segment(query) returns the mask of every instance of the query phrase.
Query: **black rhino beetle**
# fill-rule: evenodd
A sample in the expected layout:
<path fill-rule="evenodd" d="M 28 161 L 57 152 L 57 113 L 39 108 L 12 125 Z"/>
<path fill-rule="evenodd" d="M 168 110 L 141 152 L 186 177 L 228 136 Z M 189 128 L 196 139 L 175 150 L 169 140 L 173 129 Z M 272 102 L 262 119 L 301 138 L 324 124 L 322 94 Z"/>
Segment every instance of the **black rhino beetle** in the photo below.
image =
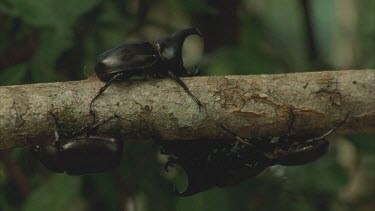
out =
<path fill-rule="evenodd" d="M 183 191 L 178 191 L 175 186 L 175 192 L 177 196 L 190 196 L 214 187 L 224 187 L 237 184 L 249 178 L 254 177 L 270 166 L 277 165 L 292 166 L 303 165 L 315 161 L 327 152 L 329 143 L 324 139 L 329 135 L 335 131 L 345 120 L 340 125 L 321 136 L 303 141 L 289 136 L 282 136 L 275 142 L 273 137 L 257 137 L 243 138 L 230 131 L 220 124 L 219 126 L 234 136 L 235 140 L 210 140 L 178 141 L 162 141 L 158 143 L 162 146 L 161 154 L 171 155 L 164 168 L 167 171 L 170 165 L 176 164 L 182 167 L 186 173 L 188 181 L 188 187 Z"/>
<path fill-rule="evenodd" d="M 280 137 L 278 141 L 276 146 L 273 146 L 273 149 L 265 153 L 270 157 L 270 158 L 274 160 L 277 164 L 287 166 L 292 166 L 303 165 L 314 161 L 318 159 L 324 155 L 328 151 L 329 143 L 325 138 L 335 130 L 333 129 L 321 136 L 316 138 L 312 138 L 305 141 L 302 141 L 288 136 Z"/>
<path fill-rule="evenodd" d="M 97 62 L 95 66 L 95 71 L 99 79 L 106 82 L 106 83 L 99 91 L 90 103 L 90 112 L 95 118 L 95 114 L 92 108 L 93 102 L 115 81 L 123 81 L 135 75 L 142 75 L 148 77 L 169 77 L 176 81 L 185 91 L 190 96 L 191 96 L 198 105 L 201 111 L 201 108 L 205 108 L 198 98 L 193 95 L 185 84 L 180 78 L 186 76 L 193 76 L 198 73 L 198 68 L 196 67 L 195 71 L 190 74 L 183 65 L 182 52 L 182 47 L 185 39 L 191 35 L 197 35 L 202 36 L 201 32 L 196 28 L 188 28 L 176 32 L 169 36 L 152 42 L 146 41 L 138 41 L 126 43 L 113 48 L 106 51 L 97 57 Z"/>
<path fill-rule="evenodd" d="M 345 118 L 335 127 L 324 134 L 318 137 L 310 138 L 305 140 L 301 140 L 301 138 L 296 137 L 292 137 L 289 135 L 279 137 L 275 142 L 272 137 L 265 137 L 261 138 L 259 137 L 254 140 L 254 138 L 246 139 L 249 141 L 259 149 L 264 152 L 266 156 L 273 160 L 274 163 L 285 166 L 294 166 L 303 165 L 314 161 L 318 159 L 324 155 L 328 151 L 329 143 L 325 138 L 327 137 L 335 131 L 345 123 L 348 117 L 348 114 L 346 114 Z"/>
<path fill-rule="evenodd" d="M 244 142 L 229 140 L 196 140 L 192 141 L 166 141 L 162 142 L 162 149 L 161 153 L 172 155 L 164 167 L 167 172 L 169 166 L 176 164 L 182 167 L 187 175 L 188 185 L 184 191 L 179 191 L 174 184 L 174 189 L 176 196 L 190 196 L 214 187 L 221 187 L 232 186 L 257 175 L 265 169 L 274 164 L 262 152 L 252 145 Z"/>
<path fill-rule="evenodd" d="M 330 130 L 324 134 L 318 137 L 312 138 L 305 140 L 300 140 L 300 138 L 292 137 L 288 135 L 279 137 L 276 140 L 272 137 L 257 137 L 243 138 L 238 136 L 232 132 L 222 126 L 221 127 L 234 136 L 238 141 L 242 142 L 247 143 L 253 146 L 263 153 L 269 160 L 273 165 L 294 166 L 303 165 L 314 161 L 318 159 L 322 156 L 328 151 L 329 143 L 325 138 L 331 134 L 343 124 L 341 122 L 340 125 Z"/>
<path fill-rule="evenodd" d="M 80 175 L 104 172 L 113 168 L 118 165 L 122 157 L 122 152 L 123 146 L 122 141 L 109 137 L 95 135 L 97 128 L 115 118 L 119 118 L 116 115 L 95 124 L 91 124 L 74 133 L 63 138 L 60 138 L 59 127 L 57 118 L 51 111 L 51 114 L 55 122 L 55 139 L 52 144 L 40 146 L 33 146 L 31 150 L 38 160 L 46 166 L 50 170 L 59 173 L 65 172 L 70 175 Z"/>

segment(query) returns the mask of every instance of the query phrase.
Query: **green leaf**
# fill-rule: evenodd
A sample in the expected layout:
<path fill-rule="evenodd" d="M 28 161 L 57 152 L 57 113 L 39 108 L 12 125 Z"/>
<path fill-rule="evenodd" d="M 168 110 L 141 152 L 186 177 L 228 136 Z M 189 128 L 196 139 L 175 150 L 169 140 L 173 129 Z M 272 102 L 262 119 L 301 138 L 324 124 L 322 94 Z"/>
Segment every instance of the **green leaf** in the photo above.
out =
<path fill-rule="evenodd" d="M 190 197 L 178 198 L 177 201 L 177 210 L 182 211 L 198 211 L 202 210 L 209 211 L 232 210 L 234 206 L 230 206 L 230 204 L 228 200 L 227 191 L 224 189 L 214 189 L 212 190 L 200 193 Z"/>
<path fill-rule="evenodd" d="M 217 9 L 214 8 L 209 6 L 205 1 L 197 0 L 179 0 L 178 2 L 181 6 L 183 8 L 191 12 L 196 12 L 205 13 L 214 14 L 218 12 Z"/>
<path fill-rule="evenodd" d="M 86 182 L 92 186 L 89 193 L 86 193 L 86 197 L 91 203 L 92 204 L 100 205 L 100 208 L 107 210 L 118 210 L 118 206 L 117 205 L 119 204 L 118 197 L 116 187 L 114 182 L 110 175 L 106 173 L 101 174 L 89 175 L 85 177 Z"/>
<path fill-rule="evenodd" d="M 0 77 L 0 84 L 3 85 L 11 85 L 20 84 L 24 78 L 27 71 L 27 65 L 25 64 L 19 64 L 8 68 L 1 72 Z"/>
<path fill-rule="evenodd" d="M 0 202 L 1 208 L 0 206 L 0 211 L 15 211 L 19 209 L 15 209 L 17 208 L 11 206 L 7 200 L 5 198 L 5 194 L 8 194 L 3 192 L 4 193 L 0 194 Z"/>
<path fill-rule="evenodd" d="M 267 36 L 272 40 L 274 46 L 277 47 L 293 69 L 304 68 L 306 67 L 306 53 L 304 40 L 305 36 L 303 29 L 303 24 L 302 20 L 299 6 L 298 1 L 285 1 L 271 0 L 266 3 L 267 5 L 261 18 L 262 23 L 268 30 Z"/>
<path fill-rule="evenodd" d="M 27 211 L 34 211 L 47 210 L 62 211 L 69 210 L 74 204 L 80 200 L 80 190 L 81 182 L 80 177 L 75 177 L 69 176 L 62 174 L 56 174 L 45 181 L 44 180 L 44 184 L 32 192 L 30 196 L 25 203 L 23 208 Z"/>
<path fill-rule="evenodd" d="M 59 79 L 58 75 L 53 71 L 55 63 L 63 51 L 69 48 L 72 44 L 72 36 L 71 31 L 59 30 L 46 30 L 42 32 L 39 46 L 36 50 L 31 62 L 32 82 L 44 82 L 55 81 Z"/>
<path fill-rule="evenodd" d="M 56 0 L 39 0 L 35 1 L 29 0 L 13 0 L 6 3 L 8 4 L 3 3 L 0 7 L 4 12 L 7 12 L 22 18 L 27 23 L 38 26 L 48 26 L 56 28 L 63 28 L 74 23 L 78 17 L 91 9 L 98 4 L 101 0 L 79 0 L 81 1 L 69 0 L 62 1 Z"/>
<path fill-rule="evenodd" d="M 247 74 L 259 74 L 264 73 L 277 72 L 279 65 L 270 57 L 258 50 L 251 51 L 240 47 L 234 48 L 223 48 L 214 53 L 207 57 L 202 61 L 204 68 L 204 74 L 209 75 Z"/>
<path fill-rule="evenodd" d="M 375 155 L 375 148 L 374 135 L 372 134 L 354 134 L 356 135 L 351 135 L 348 137 L 352 142 L 359 150 L 362 154 L 370 154 Z"/>
<path fill-rule="evenodd" d="M 286 173 L 291 185 L 297 189 L 305 190 L 305 192 L 324 192 L 328 193 L 333 194 L 339 190 L 344 185 L 347 183 L 347 176 L 342 168 L 338 164 L 335 160 L 324 157 L 318 160 L 313 163 L 302 166 L 288 167 Z M 317 176 L 316 172 L 319 172 L 319 176 Z"/>

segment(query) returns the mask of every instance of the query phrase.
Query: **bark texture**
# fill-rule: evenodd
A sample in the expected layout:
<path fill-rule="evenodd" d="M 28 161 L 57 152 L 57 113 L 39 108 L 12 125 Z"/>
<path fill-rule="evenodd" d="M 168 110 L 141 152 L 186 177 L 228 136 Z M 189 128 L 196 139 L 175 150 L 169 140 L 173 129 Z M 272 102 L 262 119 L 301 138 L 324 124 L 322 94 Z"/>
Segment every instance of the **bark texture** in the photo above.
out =
<path fill-rule="evenodd" d="M 207 108 L 207 112 L 199 111 L 198 107 L 179 85 L 170 79 L 136 80 L 129 80 L 125 82 L 117 82 L 110 86 L 94 104 L 98 121 L 117 113 L 121 118 L 109 122 L 101 127 L 99 132 L 120 135 L 125 141 L 134 138 L 159 138 L 167 140 L 190 140 L 230 138 L 232 136 L 219 127 L 219 123 L 242 136 L 274 136 L 290 134 L 295 135 L 320 135 L 339 124 L 348 113 L 348 120 L 338 129 L 340 133 L 375 132 L 375 70 L 346 70 L 344 71 L 333 71 L 263 75 L 219 76 L 183 78 L 185 83 Z M 104 83 L 93 78 L 82 81 L 21 85 L 0 87 L 0 149 L 48 142 L 53 140 L 54 121 L 49 112 L 53 111 L 57 115 L 63 131 L 71 132 L 89 123 L 91 118 L 88 114 L 90 101 Z"/>

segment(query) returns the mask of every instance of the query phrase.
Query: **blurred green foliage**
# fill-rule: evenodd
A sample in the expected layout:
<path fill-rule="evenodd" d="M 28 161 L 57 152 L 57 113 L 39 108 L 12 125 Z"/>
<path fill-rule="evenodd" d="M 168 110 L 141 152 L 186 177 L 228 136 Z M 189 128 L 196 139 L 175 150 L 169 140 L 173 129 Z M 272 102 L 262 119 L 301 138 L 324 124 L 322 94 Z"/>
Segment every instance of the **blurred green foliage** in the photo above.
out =
<path fill-rule="evenodd" d="M 84 79 L 91 74 L 97 55 L 105 50 L 124 42 L 139 39 L 155 39 L 178 29 L 191 26 L 198 26 L 204 34 L 205 47 L 199 42 L 188 40 L 183 49 L 188 67 L 198 63 L 204 75 L 254 74 L 333 69 L 362 69 L 375 67 L 375 2 L 371 0 L 314 0 L 265 1 L 249 0 L 177 0 L 127 0 L 120 1 L 112 0 L 63 0 L 1 0 L 0 7 L 0 85 L 6 85 Z M 299 167 L 273 167 L 260 175 L 237 186 L 223 189 L 214 189 L 188 198 L 176 198 L 171 192 L 171 182 L 178 175 L 178 171 L 172 171 L 168 174 L 162 171 L 162 163 L 166 158 L 157 154 L 157 149 L 152 147 L 150 143 L 126 143 L 123 161 L 120 168 L 110 173 L 77 177 L 51 173 L 33 159 L 26 149 L 15 149 L 1 152 L 0 173 L 0 210 L 142 210 L 220 211 L 230 210 L 375 210 L 375 148 L 373 135 L 357 135 L 348 137 L 339 137 L 332 141 L 330 153 L 315 163 Z"/>

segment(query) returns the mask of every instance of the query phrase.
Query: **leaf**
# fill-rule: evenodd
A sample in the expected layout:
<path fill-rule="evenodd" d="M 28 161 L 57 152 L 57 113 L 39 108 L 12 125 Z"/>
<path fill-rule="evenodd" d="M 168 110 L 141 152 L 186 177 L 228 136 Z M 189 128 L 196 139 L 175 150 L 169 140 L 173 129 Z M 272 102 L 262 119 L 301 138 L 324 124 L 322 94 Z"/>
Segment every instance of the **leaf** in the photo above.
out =
<path fill-rule="evenodd" d="M 26 74 L 27 70 L 27 65 L 25 64 L 19 64 L 8 68 L 1 72 L 0 77 L 0 84 L 3 85 L 11 85 L 20 84 L 24 78 Z"/>
<path fill-rule="evenodd" d="M 205 1 L 197 0 L 179 0 L 178 3 L 181 4 L 181 7 L 188 10 L 190 12 L 198 12 L 203 13 L 214 14 L 218 12 L 215 8 L 209 6 Z"/>
<path fill-rule="evenodd" d="M 279 65 L 272 58 L 261 52 L 256 50 L 251 51 L 240 47 L 233 48 L 223 48 L 214 53 L 207 57 L 202 61 L 203 65 L 208 67 L 203 68 L 205 75 L 217 75 L 240 74 L 255 74 L 262 73 L 277 72 Z"/>
<path fill-rule="evenodd" d="M 71 46 L 72 42 L 71 37 L 72 36 L 71 31 L 59 30 L 46 30 L 42 32 L 39 46 L 36 50 L 31 62 L 32 82 L 44 82 L 55 81 L 59 79 L 58 75 L 54 71 L 53 73 L 54 66 L 57 60 L 63 51 L 67 49 Z"/>
<path fill-rule="evenodd" d="M 62 211 L 69 210 L 68 208 L 75 204 L 75 202 L 79 201 L 81 182 L 80 177 L 75 177 L 69 176 L 62 174 L 56 174 L 45 181 L 44 180 L 44 184 L 37 189 L 33 191 L 23 206 L 24 210 L 30 211 L 51 210 L 58 211 Z"/>
<path fill-rule="evenodd" d="M 306 67 L 306 52 L 304 43 L 305 35 L 303 28 L 303 24 L 300 13 L 299 8 L 298 1 L 285 1 L 271 0 L 267 2 L 267 6 L 262 15 L 261 19 L 263 26 L 269 31 L 266 35 L 271 39 L 274 46 L 279 49 L 280 52 L 288 62 L 291 66 L 292 69 L 302 68 Z"/>
<path fill-rule="evenodd" d="M 288 167 L 286 173 L 289 182 L 297 189 L 301 190 L 305 190 L 305 192 L 323 192 L 335 194 L 340 188 L 347 183 L 347 176 L 342 168 L 338 164 L 335 160 L 324 157 L 312 163 L 302 166 Z M 316 172 L 320 172 L 318 177 L 316 176 Z"/>
<path fill-rule="evenodd" d="M 39 26 L 48 26 L 56 28 L 63 28 L 73 24 L 79 16 L 90 10 L 100 2 L 100 0 L 82 0 L 78 1 L 72 0 L 61 1 L 57 0 L 39 0 L 35 1 L 31 0 L 14 0 L 6 2 L 8 4 L 3 3 L 0 7 L 4 12 L 10 13 L 21 18 L 26 22 L 32 25 Z"/>
<path fill-rule="evenodd" d="M 94 204 L 96 208 L 100 210 L 118 210 L 119 201 L 118 193 L 114 182 L 110 175 L 106 173 L 100 173 L 102 174 L 89 175 L 85 177 L 86 188 L 85 192 L 85 196 L 88 200 L 92 207 Z"/>
<path fill-rule="evenodd" d="M 228 202 L 227 191 L 224 189 L 214 189 L 209 191 L 208 191 L 197 194 L 193 196 L 188 197 L 180 198 L 177 199 L 177 207 L 176 205 L 177 210 L 184 211 L 198 211 L 202 210 L 209 211 L 232 210 L 237 210 Z"/>
<path fill-rule="evenodd" d="M 349 138 L 352 142 L 358 149 L 362 154 L 370 154 L 375 155 L 375 148 L 374 135 L 372 134 L 356 134 L 354 135 L 350 135 Z"/>

